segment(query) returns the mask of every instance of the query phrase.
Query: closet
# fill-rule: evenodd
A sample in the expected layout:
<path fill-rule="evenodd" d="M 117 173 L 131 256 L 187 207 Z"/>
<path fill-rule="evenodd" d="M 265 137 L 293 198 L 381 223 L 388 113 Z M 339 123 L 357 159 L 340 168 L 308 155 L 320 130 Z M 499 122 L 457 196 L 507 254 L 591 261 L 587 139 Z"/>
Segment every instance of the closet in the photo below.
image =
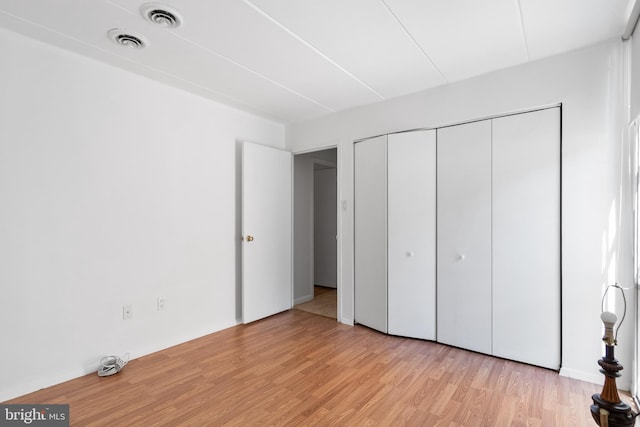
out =
<path fill-rule="evenodd" d="M 355 145 L 354 180 L 354 219 L 355 255 L 354 264 L 355 286 L 354 293 L 355 311 L 354 315 L 356 322 L 386 333 L 388 332 L 387 319 L 387 136 L 381 136 Z"/>
<path fill-rule="evenodd" d="M 355 144 L 355 321 L 390 334 L 428 339 L 471 350 L 554 369 L 560 368 L 561 255 L 560 250 L 560 108 L 550 108 L 425 131 L 408 132 L 378 137 Z"/>
<path fill-rule="evenodd" d="M 560 368 L 561 338 L 561 230 L 560 226 L 561 210 L 560 173 L 561 169 L 560 108 L 556 108 L 499 118 L 492 121 L 493 145 L 493 225 L 492 231 L 493 315 L 493 355 L 554 369 Z"/>
<path fill-rule="evenodd" d="M 435 130 L 427 130 L 385 135 L 355 144 L 355 278 L 355 321 L 383 332 L 396 335 L 435 340 L 436 329 L 435 302 L 435 230 L 436 152 Z"/>
<path fill-rule="evenodd" d="M 484 353 L 491 354 L 492 338 L 492 318 L 491 227 L 492 223 L 491 172 L 491 121 L 482 121 L 437 130 L 438 146 L 437 201 L 434 207 L 437 211 L 437 281 L 438 285 L 437 302 L 437 336 L 439 342 Z"/>

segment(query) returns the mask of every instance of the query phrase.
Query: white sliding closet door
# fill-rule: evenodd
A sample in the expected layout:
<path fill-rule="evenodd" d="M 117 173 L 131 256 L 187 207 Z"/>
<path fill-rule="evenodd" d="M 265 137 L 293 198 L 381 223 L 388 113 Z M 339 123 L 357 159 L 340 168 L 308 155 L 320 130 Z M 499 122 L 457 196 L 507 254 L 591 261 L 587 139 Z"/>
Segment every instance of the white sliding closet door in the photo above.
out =
<path fill-rule="evenodd" d="M 440 342 L 484 353 L 491 354 L 492 334 L 491 318 L 492 314 L 491 273 L 491 120 L 477 122 L 438 129 L 437 134 L 437 279 L 438 283 L 437 300 L 437 338 Z"/>
<path fill-rule="evenodd" d="M 560 116 L 559 107 L 528 113 L 493 119 L 493 355 L 554 369 L 560 368 L 560 278 Z"/>
<path fill-rule="evenodd" d="M 436 243 L 436 139 L 435 130 L 427 130 L 388 135 L 388 332 L 395 335 L 434 340 L 436 333 L 436 308 L 435 304 L 436 290 L 435 273 Z"/>
<path fill-rule="evenodd" d="M 354 177 L 354 228 L 355 250 L 355 322 L 387 333 L 387 136 L 382 136 L 355 144 Z"/>

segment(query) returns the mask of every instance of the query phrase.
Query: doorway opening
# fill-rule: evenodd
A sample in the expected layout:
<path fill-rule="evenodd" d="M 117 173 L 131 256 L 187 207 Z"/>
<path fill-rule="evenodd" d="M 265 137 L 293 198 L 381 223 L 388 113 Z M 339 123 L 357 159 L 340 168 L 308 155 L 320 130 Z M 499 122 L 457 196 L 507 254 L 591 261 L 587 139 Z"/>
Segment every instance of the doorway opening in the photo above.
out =
<path fill-rule="evenodd" d="M 337 215 L 338 211 L 337 190 L 337 148 L 332 148 L 294 155 L 294 247 L 293 251 L 294 275 L 294 308 L 332 318 L 337 320 L 337 286 L 338 282 L 337 265 Z"/>

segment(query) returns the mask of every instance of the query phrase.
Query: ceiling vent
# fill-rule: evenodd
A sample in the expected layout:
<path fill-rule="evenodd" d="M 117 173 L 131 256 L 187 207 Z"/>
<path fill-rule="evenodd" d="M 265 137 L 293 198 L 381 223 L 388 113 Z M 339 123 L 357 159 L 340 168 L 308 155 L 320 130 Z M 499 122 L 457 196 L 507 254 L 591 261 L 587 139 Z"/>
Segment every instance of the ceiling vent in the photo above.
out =
<path fill-rule="evenodd" d="M 147 3 L 141 6 L 141 13 L 149 22 L 163 26 L 167 28 L 176 28 L 182 25 L 183 21 L 182 17 L 176 10 L 159 3 Z"/>
<path fill-rule="evenodd" d="M 148 41 L 144 37 L 139 34 L 135 33 L 122 29 L 114 28 L 108 32 L 109 37 L 117 44 L 127 47 L 138 49 L 144 48 L 149 45 Z"/>

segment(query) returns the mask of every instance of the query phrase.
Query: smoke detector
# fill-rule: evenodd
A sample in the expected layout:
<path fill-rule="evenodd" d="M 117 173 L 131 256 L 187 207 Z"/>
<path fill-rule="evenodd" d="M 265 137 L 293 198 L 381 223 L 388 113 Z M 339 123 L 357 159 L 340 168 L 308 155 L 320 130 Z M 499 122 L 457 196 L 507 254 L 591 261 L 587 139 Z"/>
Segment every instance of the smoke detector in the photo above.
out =
<path fill-rule="evenodd" d="M 144 18 L 149 22 L 169 28 L 176 28 L 182 25 L 183 20 L 180 14 L 174 9 L 159 3 L 146 3 L 141 6 L 141 12 Z"/>
<path fill-rule="evenodd" d="M 124 29 L 115 28 L 107 32 L 108 36 L 117 44 L 122 46 L 136 49 L 140 49 L 144 48 L 150 44 L 145 37 L 137 33 L 128 31 Z"/>

